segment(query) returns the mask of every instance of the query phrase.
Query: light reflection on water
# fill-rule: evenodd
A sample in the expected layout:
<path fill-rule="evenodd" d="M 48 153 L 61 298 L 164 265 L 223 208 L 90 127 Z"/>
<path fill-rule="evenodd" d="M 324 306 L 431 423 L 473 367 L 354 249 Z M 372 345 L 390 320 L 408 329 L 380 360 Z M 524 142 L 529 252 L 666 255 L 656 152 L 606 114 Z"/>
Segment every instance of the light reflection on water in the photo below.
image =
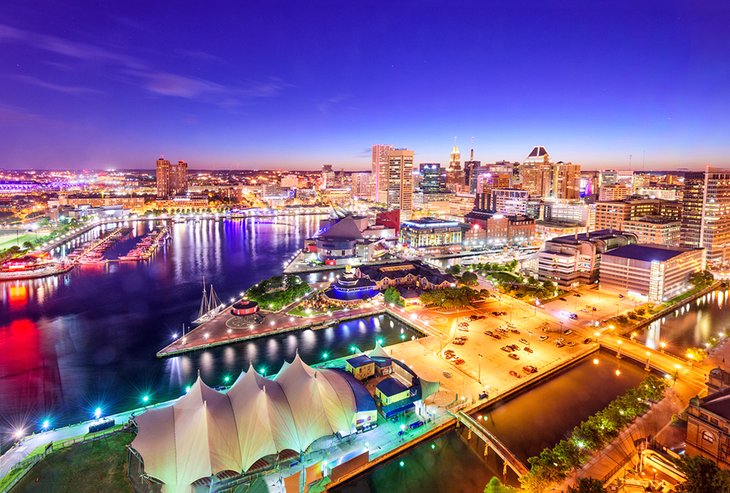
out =
<path fill-rule="evenodd" d="M 188 325 L 198 312 L 203 277 L 226 300 L 263 278 L 281 273 L 281 260 L 290 258 L 318 228 L 318 216 L 301 216 L 278 219 L 276 225 L 254 219 L 179 223 L 171 227 L 173 240 L 147 263 L 129 262 L 79 266 L 65 276 L 0 284 L 0 394 L 0 429 L 26 422 L 31 430 L 41 416 L 50 415 L 56 425 L 88 418 L 96 406 L 103 405 L 105 413 L 136 407 L 142 394 L 149 392 L 155 401 L 175 397 L 198 373 L 211 385 L 221 385 L 224 374 L 235 374 L 253 364 L 274 373 L 285 359 L 291 360 L 297 350 L 306 362 L 319 363 L 325 350 L 331 358 L 346 355 L 353 344 L 364 349 L 372 347 L 379 336 L 391 343 L 398 342 L 399 325 L 382 335 L 372 320 L 364 322 L 365 331 L 351 330 L 360 323 L 353 320 L 347 328 L 335 326 L 322 331 L 288 334 L 159 360 L 154 355 L 184 323 Z M 105 253 L 110 259 L 133 248 L 139 238 L 129 237 L 117 243 Z M 136 237 L 159 225 L 147 220 L 133 224 Z M 99 227 L 71 245 L 60 248 L 67 251 L 101 233 Z"/>
<path fill-rule="evenodd" d="M 729 290 L 718 290 L 707 294 L 698 299 L 686 304 L 664 317 L 651 323 L 648 327 L 637 336 L 637 340 L 654 349 L 661 349 L 661 342 L 666 343 L 665 351 L 683 356 L 689 347 L 704 347 L 710 338 L 719 336 L 727 332 L 730 327 L 730 313 L 726 309 L 726 303 L 730 294 Z"/>

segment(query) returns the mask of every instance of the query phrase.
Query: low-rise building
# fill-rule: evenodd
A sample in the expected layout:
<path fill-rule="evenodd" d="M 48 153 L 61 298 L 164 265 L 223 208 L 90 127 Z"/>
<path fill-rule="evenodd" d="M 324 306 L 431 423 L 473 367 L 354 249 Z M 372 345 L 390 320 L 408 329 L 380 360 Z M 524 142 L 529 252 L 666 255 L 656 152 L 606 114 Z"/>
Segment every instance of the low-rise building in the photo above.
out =
<path fill-rule="evenodd" d="M 705 269 L 704 249 L 698 248 L 694 249 L 656 245 L 644 245 L 630 244 L 603 253 L 600 265 L 600 275 L 601 289 L 637 296 L 655 303 L 666 301 L 692 288 L 690 281 L 690 275 Z"/>
<path fill-rule="evenodd" d="M 679 245 L 680 239 L 681 221 L 663 216 L 652 215 L 641 218 L 624 222 L 624 231 L 636 234 L 640 244 Z"/>
<path fill-rule="evenodd" d="M 730 469 L 730 387 L 726 387 L 703 398 L 691 398 L 687 413 L 686 453 L 690 456 L 702 456 L 711 460 L 724 469 Z"/>
<path fill-rule="evenodd" d="M 434 253 L 441 251 L 460 251 L 465 231 L 469 229 L 468 225 L 455 221 L 445 221 L 430 217 L 420 219 L 405 221 L 401 224 L 400 235 L 400 242 L 403 246 L 419 250 L 423 252 Z"/>
<path fill-rule="evenodd" d="M 548 280 L 556 282 L 561 287 L 575 287 L 581 284 L 590 284 L 598 281 L 602 254 L 613 249 L 630 244 L 638 243 L 635 234 L 609 230 L 601 230 L 579 234 L 562 236 L 545 242 L 543 248 L 538 254 L 538 270 L 540 281 Z"/>
<path fill-rule="evenodd" d="M 374 375 L 375 375 L 375 362 L 368 355 L 363 354 L 346 359 L 345 364 L 345 370 L 359 380 L 364 380 Z"/>

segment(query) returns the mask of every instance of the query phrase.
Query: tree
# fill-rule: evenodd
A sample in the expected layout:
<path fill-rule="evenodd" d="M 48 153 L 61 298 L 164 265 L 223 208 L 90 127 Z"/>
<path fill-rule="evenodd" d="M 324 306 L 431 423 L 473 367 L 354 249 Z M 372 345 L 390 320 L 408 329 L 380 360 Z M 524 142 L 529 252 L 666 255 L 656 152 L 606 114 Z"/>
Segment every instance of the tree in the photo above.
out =
<path fill-rule="evenodd" d="M 28 250 L 33 248 L 33 243 L 29 241 L 25 241 L 22 245 L 23 249 L 24 249 Z"/>
<path fill-rule="evenodd" d="M 474 286 L 478 284 L 478 279 L 477 275 L 472 272 L 465 272 L 461 277 L 461 283 L 467 286 Z"/>
<path fill-rule="evenodd" d="M 494 475 L 484 488 L 484 493 L 514 493 L 515 489 L 511 487 L 505 485 Z"/>
<path fill-rule="evenodd" d="M 457 264 L 451 266 L 446 269 L 446 272 L 453 275 L 458 275 L 461 271 L 461 266 Z"/>
<path fill-rule="evenodd" d="M 706 270 L 691 274 L 689 280 L 696 288 L 700 289 L 710 285 L 714 281 L 714 277 L 712 273 Z"/>
<path fill-rule="evenodd" d="M 730 493 L 730 471 L 721 470 L 712 460 L 699 456 L 686 456 L 686 455 L 676 461 L 679 468 L 687 477 L 687 482 L 680 486 L 680 490 L 689 493 L 704 493 L 708 492 L 719 493 Z"/>
<path fill-rule="evenodd" d="M 403 299 L 399 292 L 396 288 L 391 286 L 387 288 L 383 294 L 385 302 L 388 304 L 395 304 L 401 306 L 404 304 Z"/>
<path fill-rule="evenodd" d="M 569 487 L 566 493 L 606 493 L 606 489 L 605 489 L 600 481 L 596 479 L 590 478 L 580 478 L 577 483 L 575 487 Z"/>

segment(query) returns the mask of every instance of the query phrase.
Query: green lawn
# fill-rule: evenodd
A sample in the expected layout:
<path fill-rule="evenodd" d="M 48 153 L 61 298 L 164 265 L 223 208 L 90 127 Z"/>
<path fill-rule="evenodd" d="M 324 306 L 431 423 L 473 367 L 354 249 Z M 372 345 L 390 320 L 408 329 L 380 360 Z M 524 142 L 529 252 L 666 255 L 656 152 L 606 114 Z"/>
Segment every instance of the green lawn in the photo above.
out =
<path fill-rule="evenodd" d="M 13 489 L 11 493 L 41 492 L 48 493 L 131 493 L 133 490 L 127 478 L 127 445 L 134 439 L 133 432 L 122 432 L 99 440 L 73 446 L 52 454 L 37 464 L 19 484 Z"/>
<path fill-rule="evenodd" d="M 17 245 L 22 247 L 23 243 L 27 241 L 32 241 L 36 239 L 36 235 L 33 233 L 29 233 L 21 234 L 17 236 L 13 233 L 14 234 L 4 235 L 0 236 L 0 251 L 10 247 Z"/>

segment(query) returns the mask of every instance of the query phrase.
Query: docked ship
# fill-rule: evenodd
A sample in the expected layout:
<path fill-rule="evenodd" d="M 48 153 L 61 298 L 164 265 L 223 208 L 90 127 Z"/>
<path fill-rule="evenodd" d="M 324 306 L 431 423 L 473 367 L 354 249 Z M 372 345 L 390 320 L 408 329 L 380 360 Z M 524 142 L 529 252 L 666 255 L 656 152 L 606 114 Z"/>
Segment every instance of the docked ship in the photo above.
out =
<path fill-rule="evenodd" d="M 0 281 L 31 279 L 63 274 L 71 270 L 74 265 L 70 262 L 60 261 L 51 257 L 50 253 L 34 253 L 8 260 L 0 264 Z"/>

